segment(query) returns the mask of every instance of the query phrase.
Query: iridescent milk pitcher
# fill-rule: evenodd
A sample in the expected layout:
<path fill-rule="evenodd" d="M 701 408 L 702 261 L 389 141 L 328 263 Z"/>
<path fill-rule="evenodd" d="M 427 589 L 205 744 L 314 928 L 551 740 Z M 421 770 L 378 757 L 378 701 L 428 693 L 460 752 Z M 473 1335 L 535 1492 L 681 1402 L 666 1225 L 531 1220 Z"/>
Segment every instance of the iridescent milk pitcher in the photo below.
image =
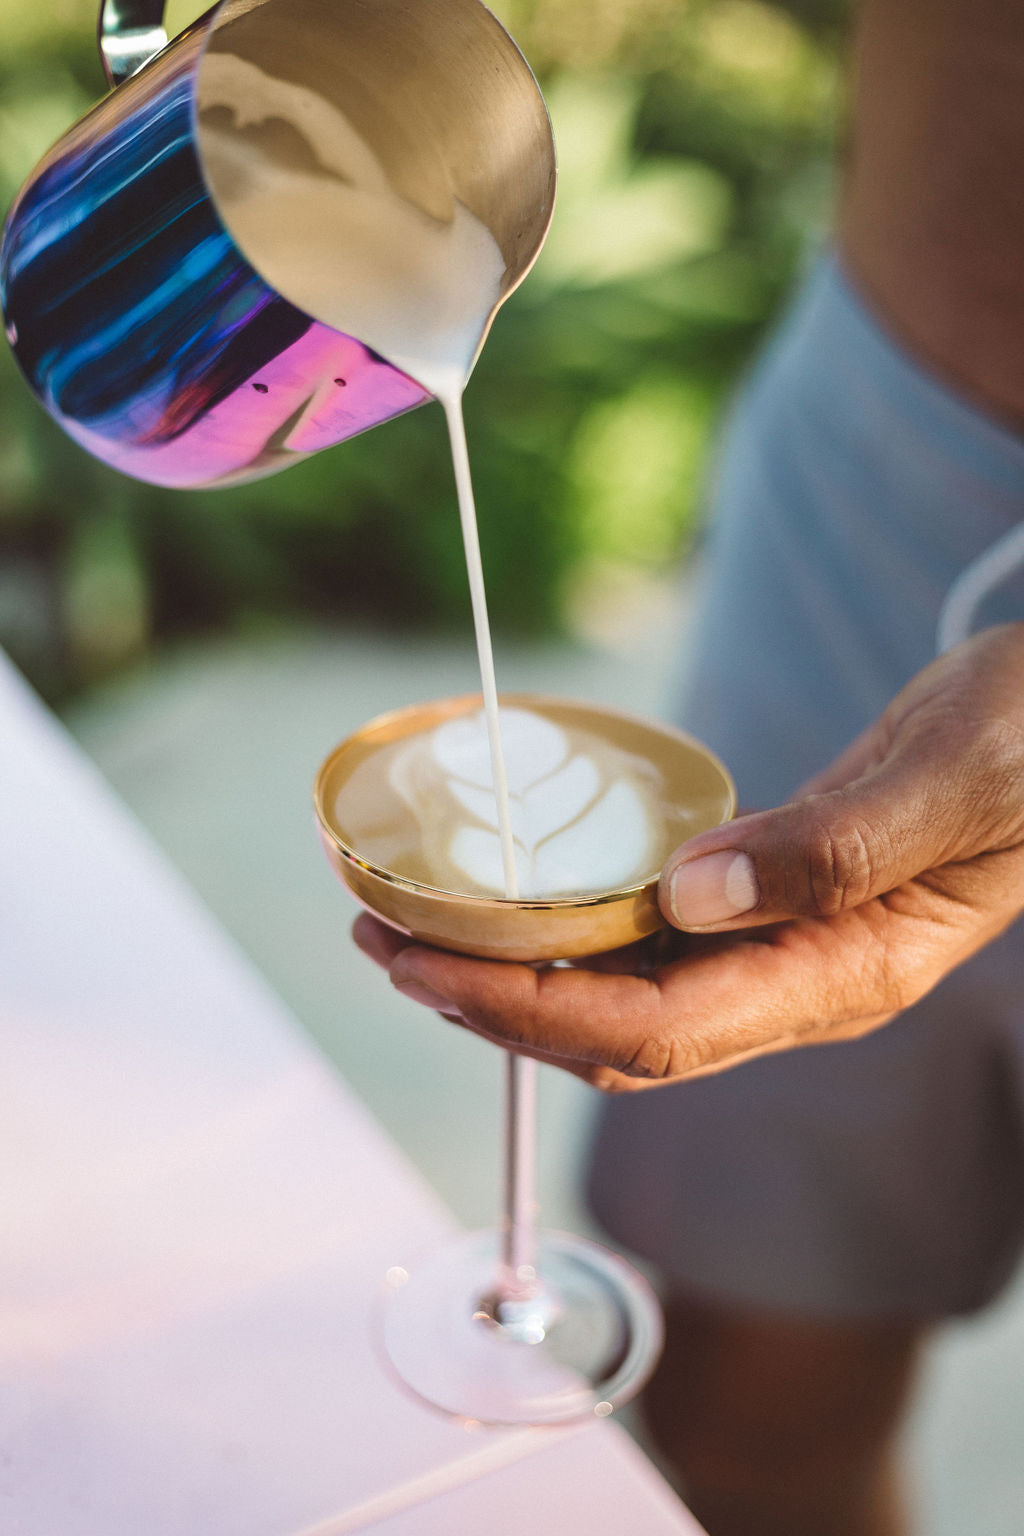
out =
<path fill-rule="evenodd" d="M 162 24 L 162 0 L 107 0 L 100 17 L 100 49 L 112 91 L 52 148 L 18 195 L 0 243 L 0 291 L 8 340 L 31 387 L 57 422 L 93 455 L 136 478 L 176 488 L 227 485 L 269 473 L 423 403 L 429 392 L 379 339 L 400 327 L 405 245 L 423 241 L 434 266 L 450 263 L 451 231 L 481 231 L 499 265 L 490 299 L 471 317 L 470 367 L 497 307 L 528 271 L 545 237 L 553 202 L 555 170 L 549 120 L 535 80 L 512 40 L 478 0 L 225 0 L 168 43 Z M 366 186 L 385 202 L 395 232 L 385 261 L 346 262 L 344 209 L 353 208 L 353 240 Z M 363 324 L 367 298 L 390 285 L 393 295 L 377 302 L 394 324 L 371 336 Z M 463 286 L 458 272 L 434 273 L 452 304 Z M 409 301 L 430 309 L 433 289 Z M 336 282 L 325 264 L 338 257 Z M 309 262 L 321 268 L 311 287 Z"/>

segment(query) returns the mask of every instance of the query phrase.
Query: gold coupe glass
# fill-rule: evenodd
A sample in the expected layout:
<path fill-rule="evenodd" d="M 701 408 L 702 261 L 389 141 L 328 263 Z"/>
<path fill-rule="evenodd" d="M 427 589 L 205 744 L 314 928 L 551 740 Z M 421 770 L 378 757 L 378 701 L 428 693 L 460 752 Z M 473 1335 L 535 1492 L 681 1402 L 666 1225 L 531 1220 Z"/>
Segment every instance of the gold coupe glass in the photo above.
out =
<path fill-rule="evenodd" d="M 414 1266 L 394 1268 L 389 1274 L 390 1297 L 382 1316 L 384 1349 L 401 1378 L 421 1399 L 459 1418 L 493 1424 L 550 1424 L 610 1413 L 640 1389 L 656 1362 L 662 1339 L 661 1313 L 646 1281 L 619 1256 L 581 1237 L 537 1230 L 535 1193 L 536 1061 L 509 1053 L 507 1060 L 504 1192 L 498 1229 L 467 1234 Z M 702 743 L 670 727 L 596 705 L 530 694 L 502 694 L 501 709 L 524 709 L 587 733 L 652 766 L 658 776 L 665 828 L 674 834 L 650 871 L 626 885 L 565 897 L 513 900 L 444 890 L 375 861 L 345 818 L 345 787 L 381 750 L 481 709 L 479 694 L 409 706 L 370 721 L 334 749 L 317 773 L 314 798 L 319 833 L 331 867 L 366 909 L 415 940 L 473 956 L 537 964 L 576 959 L 628 945 L 665 927 L 656 901 L 660 865 L 672 846 L 733 816 L 736 794 L 727 770 Z"/>

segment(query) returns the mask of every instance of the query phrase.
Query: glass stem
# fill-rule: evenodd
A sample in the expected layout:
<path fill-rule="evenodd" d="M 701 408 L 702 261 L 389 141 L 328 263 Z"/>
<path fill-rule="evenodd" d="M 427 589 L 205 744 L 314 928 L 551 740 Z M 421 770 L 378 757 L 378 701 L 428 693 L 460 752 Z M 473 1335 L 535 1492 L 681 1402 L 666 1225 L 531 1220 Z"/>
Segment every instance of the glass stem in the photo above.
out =
<path fill-rule="evenodd" d="M 504 1196 L 502 1230 L 503 1284 L 514 1297 L 525 1298 L 536 1290 L 536 1138 L 537 1116 L 537 1061 L 507 1052 L 506 1062 Z"/>

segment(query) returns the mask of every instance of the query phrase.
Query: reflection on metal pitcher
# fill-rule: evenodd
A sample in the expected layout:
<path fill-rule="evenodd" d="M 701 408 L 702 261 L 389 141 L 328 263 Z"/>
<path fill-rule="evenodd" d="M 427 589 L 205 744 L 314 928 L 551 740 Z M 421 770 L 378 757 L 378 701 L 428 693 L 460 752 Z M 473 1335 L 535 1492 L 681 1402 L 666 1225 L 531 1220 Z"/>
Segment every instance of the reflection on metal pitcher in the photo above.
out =
<path fill-rule="evenodd" d="M 101 34 L 112 79 L 137 48 L 140 66 L 60 140 L 25 186 L 8 218 L 0 251 L 0 291 L 8 337 L 20 366 L 45 407 L 75 440 L 102 460 L 137 478 L 178 488 L 230 484 L 266 474 L 412 408 L 430 397 L 427 388 L 373 348 L 359 266 L 338 255 L 341 280 L 330 304 L 317 304 L 282 238 L 296 180 L 287 156 L 296 132 L 262 134 L 270 147 L 256 171 L 263 213 L 255 228 L 241 216 L 254 205 L 223 172 L 226 134 L 251 154 L 252 126 L 243 111 L 227 118 L 203 72 L 229 55 L 243 80 L 262 71 L 282 83 L 276 99 L 290 101 L 315 161 L 345 185 L 344 156 L 361 143 L 390 201 L 433 232 L 477 225 L 499 263 L 484 310 L 471 318 L 470 350 L 479 348 L 494 311 L 527 271 L 545 235 L 553 201 L 554 161 L 547 116 L 536 83 L 515 46 L 478 0 L 426 0 L 411 11 L 384 0 L 368 7 L 341 0 L 326 13 L 314 0 L 225 0 L 146 63 L 144 40 L 163 36 L 150 17 L 122 11 L 123 34 L 107 2 Z M 454 242 L 434 239 L 440 263 Z M 464 286 L 442 273 L 456 301 Z M 295 230 L 295 257 L 309 248 Z"/>

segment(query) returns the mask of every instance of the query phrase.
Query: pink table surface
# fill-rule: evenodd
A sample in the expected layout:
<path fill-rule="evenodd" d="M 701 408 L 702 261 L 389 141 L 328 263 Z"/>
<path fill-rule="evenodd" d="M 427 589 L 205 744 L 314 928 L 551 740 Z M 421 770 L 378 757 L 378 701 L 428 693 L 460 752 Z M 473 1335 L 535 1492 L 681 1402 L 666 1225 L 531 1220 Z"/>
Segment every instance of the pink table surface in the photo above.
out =
<path fill-rule="evenodd" d="M 469 1432 L 418 1406 L 391 1383 L 370 1349 L 368 1321 L 385 1268 L 452 1230 L 451 1215 L 387 1138 L 9 665 L 0 658 L 0 1408 L 0 1530 L 7 1536 L 331 1536 L 371 1528 L 382 1536 L 446 1533 L 699 1536 L 698 1526 L 626 1435 L 607 1422 L 569 1431 Z"/>

